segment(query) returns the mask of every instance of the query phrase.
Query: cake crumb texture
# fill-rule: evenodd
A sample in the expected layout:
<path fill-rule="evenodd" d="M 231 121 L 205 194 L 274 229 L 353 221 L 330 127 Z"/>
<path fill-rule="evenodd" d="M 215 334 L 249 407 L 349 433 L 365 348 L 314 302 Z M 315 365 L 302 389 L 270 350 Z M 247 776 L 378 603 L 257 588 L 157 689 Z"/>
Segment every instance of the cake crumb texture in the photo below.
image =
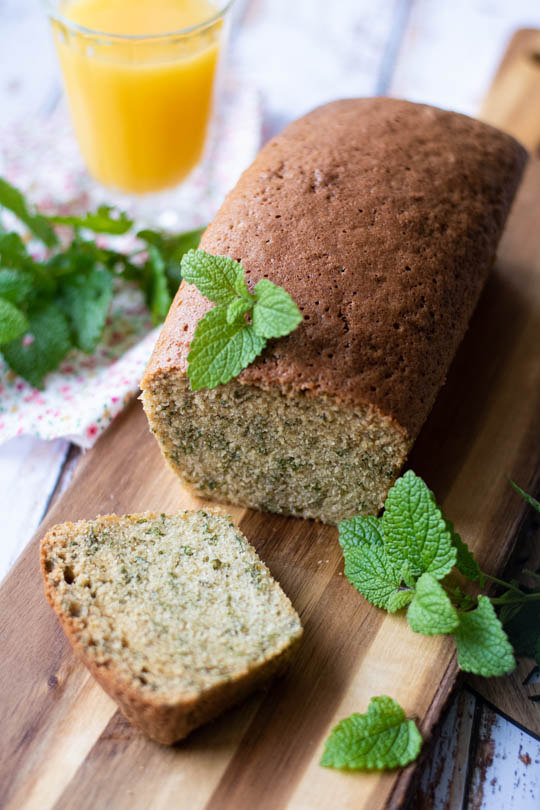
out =
<path fill-rule="evenodd" d="M 47 598 L 58 615 L 72 644 L 100 683 L 118 703 L 128 718 L 155 739 L 170 744 L 235 702 L 284 666 L 302 633 L 300 621 L 288 598 L 231 519 L 212 512 L 198 511 L 167 516 L 147 513 L 118 517 L 114 515 L 53 527 L 42 540 L 41 557 Z"/>
<path fill-rule="evenodd" d="M 333 525 L 360 512 L 376 513 L 383 505 L 388 490 L 397 476 L 407 454 L 409 442 L 405 432 L 371 405 L 359 406 L 353 411 L 328 397 L 314 397 L 301 393 L 288 397 L 275 388 L 263 389 L 234 380 L 211 390 L 191 391 L 186 375 L 170 373 L 154 377 L 151 389 L 143 394 L 144 406 L 153 429 L 157 433 L 166 460 L 187 485 L 204 497 L 298 517 L 313 518 Z"/>

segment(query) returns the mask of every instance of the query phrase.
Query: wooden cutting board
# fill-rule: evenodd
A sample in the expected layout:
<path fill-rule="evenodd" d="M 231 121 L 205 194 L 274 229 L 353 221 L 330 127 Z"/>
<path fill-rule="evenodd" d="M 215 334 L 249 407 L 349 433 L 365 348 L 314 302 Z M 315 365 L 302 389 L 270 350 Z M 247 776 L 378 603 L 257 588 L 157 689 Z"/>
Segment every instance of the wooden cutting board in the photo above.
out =
<path fill-rule="evenodd" d="M 423 736 L 427 739 L 455 683 L 458 668 L 451 639 L 412 634 L 402 616 L 390 616 L 370 606 L 345 580 L 335 528 L 236 508 L 230 511 L 291 598 L 305 623 L 304 641 L 287 676 L 174 747 L 159 747 L 131 728 L 73 655 L 44 595 L 38 564 L 38 536 L 31 542 L 0 591 L 1 660 L 0 673 L 0 807 L 69 810 L 138 810 L 180 808 L 214 810 L 368 808 L 398 808 L 404 799 L 414 768 L 383 774 L 344 774 L 318 766 L 325 737 L 336 722 L 353 711 L 365 711 L 372 695 L 390 694 L 418 719 Z M 539 482 L 536 454 L 540 432 L 540 159 L 533 159 L 501 247 L 499 259 L 444 388 L 411 456 L 410 466 L 425 478 L 486 570 L 498 573 L 507 561 L 526 509 L 505 478 L 509 476 L 531 491 Z M 147 509 L 162 511 L 203 505 L 185 492 L 163 462 L 138 402 L 132 403 L 80 463 L 70 487 L 48 516 L 38 535 L 56 522 Z"/>

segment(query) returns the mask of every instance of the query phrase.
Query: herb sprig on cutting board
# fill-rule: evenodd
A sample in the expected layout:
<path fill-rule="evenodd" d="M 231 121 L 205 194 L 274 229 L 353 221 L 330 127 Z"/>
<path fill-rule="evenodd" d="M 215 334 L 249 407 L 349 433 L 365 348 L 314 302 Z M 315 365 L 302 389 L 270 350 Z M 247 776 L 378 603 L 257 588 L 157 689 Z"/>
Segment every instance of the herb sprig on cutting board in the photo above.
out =
<path fill-rule="evenodd" d="M 500 676 L 515 668 L 514 653 L 535 658 L 540 665 L 540 586 L 529 589 L 521 587 L 515 580 L 506 582 L 482 572 L 473 554 L 446 518 L 424 481 L 410 470 L 395 482 L 388 494 L 383 516 L 357 516 L 339 523 L 339 539 L 345 559 L 345 574 L 352 585 L 372 604 L 392 614 L 406 609 L 408 624 L 415 633 L 453 635 L 456 644 L 458 664 L 462 670 L 486 676 Z M 415 722 L 392 697 L 384 696 L 372 697 L 366 714 L 355 713 L 341 720 L 332 730 L 326 741 L 320 764 L 326 767 L 348 770 L 384 770 L 404 766 L 417 759 L 423 741 Z M 476 592 L 488 579 L 502 588 L 502 592 L 493 598 Z M 540 513 L 540 503 L 511 481 L 515 491 Z M 539 573 L 523 571 L 539 581 Z M 473 585 L 472 593 L 466 591 L 466 582 Z"/>
<path fill-rule="evenodd" d="M 520 587 L 515 581 L 505 582 L 482 571 L 474 555 L 444 515 L 433 494 L 422 479 L 409 470 L 395 482 L 388 494 L 382 516 L 357 516 L 339 523 L 339 539 L 345 559 L 345 574 L 353 586 L 373 605 L 392 613 L 406 608 L 407 622 L 414 632 L 429 635 L 452 635 L 456 644 L 458 663 L 462 670 L 487 677 L 504 675 L 515 668 L 514 650 L 511 642 L 516 638 L 515 631 L 525 624 L 531 628 L 515 645 L 540 661 L 540 588 L 529 590 Z M 492 597 L 476 592 L 483 588 L 486 580 L 503 587 L 502 594 Z M 540 504 L 514 484 L 514 489 L 540 512 Z M 468 589 L 467 582 L 477 587 Z"/>
<path fill-rule="evenodd" d="M 48 216 L 33 210 L 19 190 L 0 177 L 0 207 L 12 211 L 27 232 L 6 231 L 0 224 L 0 351 L 9 367 L 36 388 L 42 388 L 46 374 L 56 369 L 69 351 L 75 348 L 91 354 L 102 338 L 109 309 L 120 279 L 137 285 L 142 291 L 154 324 L 160 323 L 165 317 L 182 277 L 180 263 L 185 252 L 197 247 L 204 228 L 174 235 L 148 229 L 135 231 L 133 220 L 108 206 L 103 206 L 82 216 Z M 96 235 L 122 236 L 132 231 L 140 242 L 140 249 L 127 253 L 100 246 Z M 39 259 L 28 250 L 28 243 L 31 238 L 41 246 Z"/>

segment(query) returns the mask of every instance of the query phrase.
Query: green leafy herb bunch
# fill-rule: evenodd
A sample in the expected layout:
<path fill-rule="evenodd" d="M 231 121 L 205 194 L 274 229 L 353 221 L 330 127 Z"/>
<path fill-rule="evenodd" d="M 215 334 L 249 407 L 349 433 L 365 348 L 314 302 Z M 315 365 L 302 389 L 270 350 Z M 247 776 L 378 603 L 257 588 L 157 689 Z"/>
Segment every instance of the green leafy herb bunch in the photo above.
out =
<path fill-rule="evenodd" d="M 0 207 L 11 212 L 19 222 L 17 229 L 8 230 L 0 225 L 0 351 L 9 367 L 36 388 L 42 388 L 45 376 L 57 368 L 69 351 L 75 348 L 91 354 L 102 338 L 111 302 L 122 281 L 134 283 L 141 289 L 155 325 L 163 320 L 181 280 L 180 260 L 186 251 L 197 246 L 203 229 L 199 229 L 177 235 L 169 235 L 149 229 L 134 231 L 134 222 L 123 213 L 106 206 L 83 216 L 47 216 L 32 209 L 22 193 L 0 177 Z M 95 235 L 122 236 L 130 232 L 139 239 L 140 248 L 129 253 L 101 246 Z M 29 244 L 36 245 L 37 250 L 30 251 Z"/>

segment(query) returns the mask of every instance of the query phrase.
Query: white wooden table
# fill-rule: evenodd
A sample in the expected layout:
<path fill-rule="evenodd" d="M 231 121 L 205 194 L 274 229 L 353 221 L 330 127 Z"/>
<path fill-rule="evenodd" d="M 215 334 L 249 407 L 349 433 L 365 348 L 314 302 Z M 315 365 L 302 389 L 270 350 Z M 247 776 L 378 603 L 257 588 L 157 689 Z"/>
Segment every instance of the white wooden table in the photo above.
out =
<path fill-rule="evenodd" d="M 475 114 L 511 33 L 519 27 L 540 27 L 540 0 L 333 0 L 239 0 L 231 53 L 231 67 L 261 90 L 264 113 L 264 137 L 268 137 L 289 121 L 318 104 L 342 96 L 390 94 Z M 420 774 L 418 790 L 410 805 L 412 809 L 463 810 L 537 810 L 540 806 L 540 741 L 494 711 L 465 687 L 457 692 Z M 0 511 L 4 519 L 0 551 L 0 579 L 4 576 L 44 516 L 50 504 L 66 486 L 81 453 L 64 439 L 48 442 L 22 436 L 0 447 Z M 30 115 L 38 124 L 53 112 L 61 97 L 60 78 L 47 24 L 39 0 L 0 0 L 0 123 L 5 124 Z"/>

